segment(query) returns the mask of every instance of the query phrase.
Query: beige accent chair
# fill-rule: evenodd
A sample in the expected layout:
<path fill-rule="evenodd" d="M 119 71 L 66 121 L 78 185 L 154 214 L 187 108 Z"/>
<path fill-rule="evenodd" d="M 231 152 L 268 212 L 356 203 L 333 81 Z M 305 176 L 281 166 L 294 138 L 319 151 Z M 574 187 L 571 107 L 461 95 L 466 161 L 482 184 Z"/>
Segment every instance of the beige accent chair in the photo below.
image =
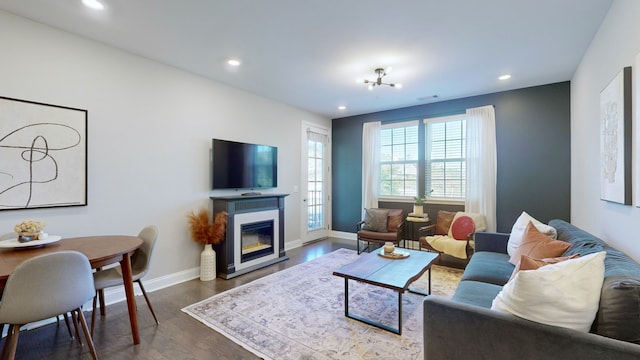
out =
<path fill-rule="evenodd" d="M 7 280 L 0 306 L 0 323 L 9 324 L 8 334 L 2 352 L 3 360 L 8 353 L 8 359 L 14 359 L 21 326 L 30 323 L 47 319 L 70 312 L 78 319 L 82 327 L 92 358 L 97 360 L 97 355 L 81 306 L 93 297 L 95 291 L 90 263 L 85 255 L 76 251 L 60 251 L 36 256 L 18 265 Z"/>
<path fill-rule="evenodd" d="M 358 254 L 369 249 L 371 243 L 378 244 L 383 244 L 386 242 L 391 242 L 398 246 L 404 236 L 405 228 L 405 212 L 401 209 L 379 209 L 382 210 L 388 210 L 387 223 L 386 231 L 382 232 L 363 229 L 365 222 L 364 220 L 357 222 L 357 248 Z M 360 246 L 361 242 L 367 242 L 367 247 L 361 250 Z"/>
<path fill-rule="evenodd" d="M 70 325 L 70 321 L 67 313 L 63 313 L 65 314 L 61 314 L 64 318 L 65 323 L 71 339 L 74 339 L 74 335 L 71 329 Z M 0 235 L 0 241 L 14 239 L 18 237 L 18 234 L 14 232 L 10 232 L 5 234 Z M 81 343 L 79 335 L 79 331 L 75 322 L 74 323 L 76 326 L 75 331 L 79 341 Z M 4 329 L 4 324 L 0 324 L 0 334 L 2 334 Z M 57 323 L 59 324 L 59 314 L 56 318 Z M 2 289 L 0 289 L 0 298 L 2 295 Z"/>
<path fill-rule="evenodd" d="M 133 281 L 138 283 L 143 295 L 156 323 L 159 324 L 158 320 L 142 283 L 141 278 L 145 276 L 148 272 L 151 258 L 156 242 L 158 232 L 158 228 L 154 224 L 144 228 L 137 236 L 143 240 L 142 246 L 136 250 L 134 254 L 131 258 L 132 274 Z M 101 317 L 106 315 L 106 308 L 104 298 L 104 289 L 107 288 L 123 285 L 122 273 L 120 266 L 94 272 L 94 280 L 96 292 L 93 301 L 91 332 L 93 334 L 95 322 L 95 316 L 97 301 L 100 300 L 100 307 Z"/>
<path fill-rule="evenodd" d="M 421 247 L 428 250 L 446 254 L 461 259 L 466 259 L 470 258 L 474 251 L 474 240 L 475 232 L 482 231 L 486 231 L 486 223 L 484 215 L 475 213 L 439 211 L 436 223 L 422 228 L 419 230 L 430 235 L 420 237 L 420 241 Z M 453 224 L 458 220 L 469 216 L 473 221 L 474 229 L 467 233 L 462 237 L 453 235 Z"/>

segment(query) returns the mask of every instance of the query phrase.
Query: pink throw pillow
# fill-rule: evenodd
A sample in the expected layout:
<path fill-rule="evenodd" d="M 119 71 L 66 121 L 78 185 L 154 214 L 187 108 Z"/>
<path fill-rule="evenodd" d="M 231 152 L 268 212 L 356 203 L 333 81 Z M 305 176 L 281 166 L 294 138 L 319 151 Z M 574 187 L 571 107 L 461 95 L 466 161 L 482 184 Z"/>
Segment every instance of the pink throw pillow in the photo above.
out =
<path fill-rule="evenodd" d="M 461 216 L 457 217 L 451 226 L 452 235 L 454 239 L 459 240 L 467 240 L 467 235 L 474 233 L 475 229 L 475 225 L 472 218 L 468 216 Z"/>

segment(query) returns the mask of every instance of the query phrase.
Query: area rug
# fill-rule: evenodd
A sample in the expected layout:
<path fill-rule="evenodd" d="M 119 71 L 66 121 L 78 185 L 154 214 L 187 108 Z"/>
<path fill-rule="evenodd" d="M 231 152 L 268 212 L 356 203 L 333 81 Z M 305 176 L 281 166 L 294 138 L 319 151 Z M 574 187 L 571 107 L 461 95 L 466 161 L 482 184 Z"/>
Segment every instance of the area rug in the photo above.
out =
<path fill-rule="evenodd" d="M 331 275 L 334 270 L 357 259 L 357 252 L 347 249 L 340 249 L 328 254 L 259 279 L 184 308 L 183 311 L 242 346 L 259 357 L 268 359 L 423 359 L 423 323 L 422 310 L 423 296 L 410 293 L 403 294 L 403 317 L 402 336 L 344 317 L 344 278 Z M 351 281 L 349 285 L 349 303 L 351 313 L 397 328 L 398 310 L 397 293 L 387 289 Z M 434 265 L 432 269 L 432 295 L 451 297 L 463 271 Z M 417 290 L 428 291 L 428 278 L 426 273 L 410 287 Z"/>

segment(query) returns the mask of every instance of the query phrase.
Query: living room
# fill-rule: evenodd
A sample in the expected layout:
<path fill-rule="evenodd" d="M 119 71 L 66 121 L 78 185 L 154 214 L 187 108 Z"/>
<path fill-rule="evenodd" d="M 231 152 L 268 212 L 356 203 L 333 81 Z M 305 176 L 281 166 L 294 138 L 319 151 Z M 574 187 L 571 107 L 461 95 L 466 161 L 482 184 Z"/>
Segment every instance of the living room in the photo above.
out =
<path fill-rule="evenodd" d="M 345 118 L 324 116 L 270 100 L 185 71 L 17 16 L 0 10 L 0 43 L 3 49 L 0 59 L 0 96 L 84 109 L 88 109 L 88 207 L 3 211 L 0 226 L 8 230 L 27 217 L 47 221 L 48 232 L 70 237 L 91 234 L 136 234 L 145 224 L 161 225 L 154 263 L 145 283 L 150 291 L 197 277 L 201 247 L 189 238 L 186 216 L 189 212 L 209 205 L 210 187 L 210 147 L 212 137 L 278 145 L 281 165 L 278 188 L 286 193 L 286 248 L 301 246 L 301 193 L 293 191 L 300 179 L 300 135 L 302 122 L 313 123 L 336 131 Z M 501 166 L 514 166 L 520 173 L 504 170 L 498 180 L 498 230 L 506 231 L 521 211 L 530 209 L 544 220 L 563 218 L 603 239 L 639 261 L 640 255 L 634 236 L 635 224 L 640 217 L 639 202 L 626 206 L 600 200 L 599 149 L 599 94 L 616 73 L 626 66 L 634 65 L 640 49 L 639 3 L 629 0 L 614 0 L 607 14 L 571 78 L 538 87 L 433 103 L 422 108 L 421 115 L 463 111 L 474 103 L 484 105 L 494 103 L 497 123 L 507 126 L 510 121 L 536 122 L 536 109 L 552 111 L 552 118 L 540 120 L 545 128 L 534 127 L 534 135 L 527 143 L 560 152 L 552 170 L 540 163 L 529 164 L 530 159 L 509 158 Z M 360 213 L 359 201 L 342 193 L 347 187 L 339 172 L 341 167 L 359 166 L 358 159 L 334 157 L 333 210 L 332 223 L 334 232 L 353 232 Z M 526 114 L 513 118 L 497 101 L 537 95 L 543 100 L 525 104 Z M 502 146 L 509 148 L 524 132 L 524 125 L 503 140 Z M 399 111 L 382 113 L 388 121 L 407 114 Z M 549 138 L 545 132 L 546 126 L 552 127 L 560 138 Z M 367 117 L 361 116 L 353 127 L 360 129 Z M 362 135 L 355 132 L 345 133 L 353 140 Z M 546 101 L 559 101 L 560 105 L 546 106 Z M 348 190 L 355 195 L 360 193 L 357 186 Z M 507 192 L 510 197 L 501 197 L 501 191 Z M 342 145 L 334 140 L 334 150 Z"/>

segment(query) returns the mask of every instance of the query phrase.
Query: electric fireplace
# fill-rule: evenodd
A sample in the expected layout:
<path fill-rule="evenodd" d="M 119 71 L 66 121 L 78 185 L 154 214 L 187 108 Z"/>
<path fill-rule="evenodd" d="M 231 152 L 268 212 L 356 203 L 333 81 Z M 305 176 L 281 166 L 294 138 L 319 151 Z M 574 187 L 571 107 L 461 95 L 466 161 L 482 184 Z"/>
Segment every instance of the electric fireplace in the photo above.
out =
<path fill-rule="evenodd" d="M 228 215 L 225 241 L 215 246 L 217 257 L 217 270 L 220 277 L 227 279 L 288 259 L 284 249 L 284 199 L 285 195 L 277 195 L 263 194 L 265 195 L 212 197 L 214 211 L 214 215 L 220 211 L 226 211 Z"/>
<path fill-rule="evenodd" d="M 241 233 L 240 237 L 241 249 L 241 262 L 249 261 L 264 256 L 274 254 L 273 238 L 274 240 L 274 220 L 267 220 L 254 223 L 249 223 L 241 224 Z"/>

